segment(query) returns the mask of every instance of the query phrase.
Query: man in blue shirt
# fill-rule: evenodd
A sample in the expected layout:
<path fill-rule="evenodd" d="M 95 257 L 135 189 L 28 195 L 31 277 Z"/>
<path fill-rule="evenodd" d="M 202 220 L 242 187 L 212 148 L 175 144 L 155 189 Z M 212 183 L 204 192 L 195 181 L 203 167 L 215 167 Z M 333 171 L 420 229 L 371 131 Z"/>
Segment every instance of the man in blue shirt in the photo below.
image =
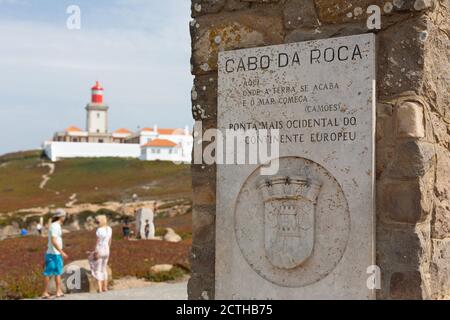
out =
<path fill-rule="evenodd" d="M 43 274 L 45 278 L 45 289 L 42 298 L 47 299 L 52 296 L 48 293 L 48 288 L 50 280 L 50 277 L 55 277 L 56 287 L 56 297 L 59 298 L 64 296 L 61 286 L 61 276 L 63 273 L 63 267 L 64 265 L 63 260 L 68 258 L 67 254 L 63 250 L 62 231 L 61 227 L 65 221 L 66 215 L 65 211 L 59 208 L 53 215 L 52 222 L 48 232 L 48 248 L 45 257 L 45 269 Z"/>

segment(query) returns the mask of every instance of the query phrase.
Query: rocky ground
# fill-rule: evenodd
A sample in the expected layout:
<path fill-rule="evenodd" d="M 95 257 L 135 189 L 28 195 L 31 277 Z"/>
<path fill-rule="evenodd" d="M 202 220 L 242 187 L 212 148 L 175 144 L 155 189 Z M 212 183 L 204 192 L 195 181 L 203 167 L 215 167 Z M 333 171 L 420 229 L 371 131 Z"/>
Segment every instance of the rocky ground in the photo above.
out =
<path fill-rule="evenodd" d="M 189 199 L 156 200 L 152 201 L 114 202 L 113 201 L 96 204 L 85 203 L 81 204 L 73 204 L 77 198 L 75 193 L 71 198 L 71 203 L 67 203 L 64 209 L 68 215 L 68 220 L 63 229 L 67 232 L 86 230 L 90 231 L 96 228 L 94 221 L 94 216 L 98 214 L 106 214 L 112 227 L 121 224 L 124 218 L 134 220 L 135 211 L 140 208 L 153 208 L 156 203 L 157 217 L 165 218 L 166 217 L 170 218 L 190 212 L 191 208 L 191 203 Z M 33 235 L 37 235 L 37 225 L 40 220 L 46 225 L 49 221 L 53 207 L 37 207 L 36 208 L 22 209 L 7 213 L 0 213 L 0 240 L 19 236 L 22 228 L 27 229 L 28 233 Z"/>

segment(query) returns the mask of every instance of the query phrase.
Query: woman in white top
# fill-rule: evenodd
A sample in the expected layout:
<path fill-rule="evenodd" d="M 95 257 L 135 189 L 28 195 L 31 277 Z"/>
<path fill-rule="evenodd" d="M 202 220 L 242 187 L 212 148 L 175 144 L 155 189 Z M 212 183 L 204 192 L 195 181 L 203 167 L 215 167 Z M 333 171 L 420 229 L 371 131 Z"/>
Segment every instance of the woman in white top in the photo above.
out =
<path fill-rule="evenodd" d="M 110 254 L 110 250 L 112 235 L 112 229 L 108 225 L 106 216 L 102 215 L 96 216 L 96 222 L 99 226 L 96 232 L 97 240 L 95 250 L 92 254 L 90 258 L 90 264 L 92 275 L 97 281 L 98 285 L 98 289 L 99 293 L 104 292 L 108 290 L 108 273 L 107 269 L 108 261 Z"/>

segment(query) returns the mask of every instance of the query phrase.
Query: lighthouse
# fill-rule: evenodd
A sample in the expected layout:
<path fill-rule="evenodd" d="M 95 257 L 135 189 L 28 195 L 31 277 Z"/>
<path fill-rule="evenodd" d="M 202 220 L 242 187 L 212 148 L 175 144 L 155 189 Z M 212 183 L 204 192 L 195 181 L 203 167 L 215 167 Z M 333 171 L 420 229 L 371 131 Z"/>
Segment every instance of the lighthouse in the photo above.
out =
<path fill-rule="evenodd" d="M 97 81 L 95 85 L 91 89 L 91 101 L 86 107 L 87 114 L 86 131 L 91 134 L 100 136 L 108 133 L 108 111 L 109 107 L 105 104 L 104 105 L 103 96 L 104 90 L 100 83 Z M 99 136 L 98 142 L 104 142 Z"/>
<path fill-rule="evenodd" d="M 92 95 L 91 102 L 93 103 L 102 104 L 103 102 L 103 88 L 97 80 L 96 85 L 92 87 Z"/>

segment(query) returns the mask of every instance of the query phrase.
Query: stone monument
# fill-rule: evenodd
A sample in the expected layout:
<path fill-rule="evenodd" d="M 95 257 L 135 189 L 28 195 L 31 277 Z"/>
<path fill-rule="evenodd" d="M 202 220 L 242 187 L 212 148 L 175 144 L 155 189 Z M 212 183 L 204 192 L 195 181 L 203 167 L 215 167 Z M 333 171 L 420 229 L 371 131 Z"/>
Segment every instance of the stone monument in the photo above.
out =
<path fill-rule="evenodd" d="M 193 188 L 193 240 L 191 260 L 192 272 L 188 287 L 189 299 L 239 298 L 331 298 L 438 299 L 450 295 L 450 111 L 449 1 L 335 0 L 192 0 L 192 72 L 195 76 L 192 92 L 192 111 L 194 119 L 202 125 L 201 132 L 195 132 L 194 138 L 213 128 L 223 128 L 232 121 L 239 126 L 277 117 L 284 124 L 280 131 L 280 155 L 277 160 L 281 171 L 275 175 L 266 177 L 260 174 L 260 166 L 249 167 L 233 165 L 228 169 L 211 163 L 194 161 L 192 166 Z M 271 94 L 255 90 L 243 91 L 242 82 L 254 83 L 251 75 L 260 74 L 259 90 L 277 84 Z M 300 86 L 304 83 L 323 83 L 315 95 Z M 352 118 L 351 111 L 355 107 L 357 125 L 342 125 L 343 117 Z M 369 29 L 374 12 L 382 14 L 378 29 Z M 338 122 L 326 127 L 317 118 L 337 118 Z M 363 282 L 372 275 L 376 275 L 373 290 Z M 367 83 L 376 71 L 376 90 L 372 90 Z M 371 189 L 376 189 L 375 212 L 372 208 Z M 286 92 L 291 83 L 297 83 L 295 94 Z M 209 143 L 196 141 L 204 151 Z M 371 143 L 375 129 L 375 152 Z M 353 45 L 361 41 L 359 53 Z M 245 276 L 245 286 L 237 284 Z M 376 101 L 375 115 L 370 107 Z M 376 99 L 369 94 L 376 91 Z"/>
<path fill-rule="evenodd" d="M 149 208 L 141 208 L 137 210 L 136 215 L 136 234 L 139 239 L 152 239 L 155 237 L 154 214 L 153 210 Z M 149 229 L 148 236 L 146 236 L 145 228 L 147 224 L 149 225 Z"/>

